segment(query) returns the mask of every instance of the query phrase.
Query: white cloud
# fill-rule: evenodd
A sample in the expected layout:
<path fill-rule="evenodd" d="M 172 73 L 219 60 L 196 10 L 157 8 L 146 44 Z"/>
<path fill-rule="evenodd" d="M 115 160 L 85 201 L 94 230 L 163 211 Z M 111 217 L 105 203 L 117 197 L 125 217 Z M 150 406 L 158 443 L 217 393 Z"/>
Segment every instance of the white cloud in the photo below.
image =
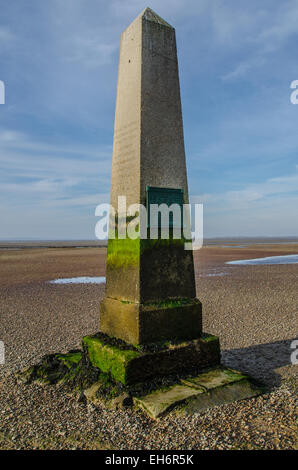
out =
<path fill-rule="evenodd" d="M 72 187 L 78 184 L 79 180 L 68 178 L 54 179 L 48 178 L 35 181 L 27 183 L 0 183 L 0 191 L 3 191 L 3 194 L 11 192 L 16 196 L 21 197 L 28 195 L 28 193 L 35 195 L 38 193 L 43 196 L 46 197 L 51 193 L 55 195 L 55 199 L 64 189 Z"/>
<path fill-rule="evenodd" d="M 204 207 L 204 237 L 223 236 L 266 236 L 270 235 L 279 236 L 297 236 L 298 232 L 298 172 L 291 175 L 287 175 L 276 178 L 271 178 L 262 182 L 248 185 L 237 191 L 227 191 L 222 193 L 204 194 L 190 198 L 192 203 L 203 203 Z"/>
<path fill-rule="evenodd" d="M 110 199 L 110 195 L 107 191 L 107 193 L 99 193 L 78 197 L 70 197 L 59 200 L 60 206 L 63 206 L 63 208 L 72 207 L 82 207 L 87 206 L 95 210 L 95 208 L 98 204 L 105 203 L 109 203 Z M 44 205 L 47 207 L 51 206 L 53 207 L 57 207 L 57 201 L 46 201 Z"/>
<path fill-rule="evenodd" d="M 247 208 L 251 207 L 251 203 L 255 203 L 254 208 L 261 200 L 278 196 L 282 202 L 283 196 L 289 197 L 289 193 L 294 193 L 293 197 L 298 201 L 298 172 L 296 172 L 291 175 L 287 175 L 268 179 L 259 183 L 251 184 L 246 186 L 242 189 L 238 190 L 227 191 L 223 193 L 205 194 L 201 196 L 194 196 L 190 199 L 194 202 L 203 202 L 211 209 L 216 211 L 224 206 L 228 210 L 237 210 L 245 207 Z M 298 217 L 298 205 L 297 207 L 297 219 Z"/>
<path fill-rule="evenodd" d="M 18 142 L 24 142 L 25 137 L 26 138 L 25 134 L 18 131 L 13 130 L 9 129 L 0 129 L 0 145 L 15 144 Z"/>
<path fill-rule="evenodd" d="M 13 130 L 1 129 L 0 134 L 0 199 L 2 207 L 20 207 L 24 206 L 28 209 L 37 204 L 41 207 L 51 207 L 60 210 L 67 207 L 76 206 L 95 207 L 100 201 L 99 188 L 104 196 L 104 201 L 108 201 L 105 195 L 109 185 L 111 165 L 112 149 L 108 147 L 98 148 L 91 146 L 87 147 L 70 144 L 53 145 L 46 142 L 31 140 L 30 136 Z"/>
<path fill-rule="evenodd" d="M 228 73 L 223 75 L 221 78 L 225 81 L 241 78 L 246 76 L 245 75 L 253 68 L 260 67 L 264 65 L 265 63 L 265 59 L 262 55 L 254 57 L 250 58 L 245 61 L 239 63 L 235 68 L 235 69 Z"/>
<path fill-rule="evenodd" d="M 0 43 L 2 47 L 6 46 L 6 45 L 15 39 L 15 37 L 14 35 L 8 27 L 1 25 L 0 26 Z"/>
<path fill-rule="evenodd" d="M 246 51 L 242 49 L 241 57 L 246 56 L 236 66 L 235 68 L 221 77 L 224 80 L 230 80 L 242 78 L 252 70 L 265 65 L 271 55 L 283 47 L 285 42 L 290 39 L 293 35 L 297 35 L 298 5 L 296 1 L 291 0 L 279 4 L 275 9 L 270 11 L 270 13 L 262 8 L 256 9 L 254 5 L 250 10 L 237 11 L 237 21 L 234 20 L 235 15 L 232 14 L 232 9 L 226 6 L 216 10 L 214 17 L 215 21 L 215 30 L 220 37 L 235 47 L 243 47 L 245 44 L 248 48 Z M 218 12 L 224 12 L 224 14 Z"/>
<path fill-rule="evenodd" d="M 71 50 L 68 55 L 65 59 L 70 62 L 78 62 L 82 65 L 92 68 L 102 66 L 111 63 L 113 56 L 118 49 L 119 46 L 118 43 L 110 44 L 100 42 L 100 40 L 95 37 L 91 38 L 83 37 L 80 38 L 76 37 L 71 46 Z"/>

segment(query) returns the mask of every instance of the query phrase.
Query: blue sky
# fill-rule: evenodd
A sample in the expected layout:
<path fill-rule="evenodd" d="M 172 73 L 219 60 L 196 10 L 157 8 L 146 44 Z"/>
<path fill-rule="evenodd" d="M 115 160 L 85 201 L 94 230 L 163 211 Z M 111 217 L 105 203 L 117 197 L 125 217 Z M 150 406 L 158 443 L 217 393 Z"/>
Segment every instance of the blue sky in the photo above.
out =
<path fill-rule="evenodd" d="M 80 239 L 93 238 L 96 219 L 94 212 L 97 203 L 109 201 L 109 192 L 120 32 L 148 5 L 176 28 L 186 152 L 190 193 L 195 201 L 204 203 L 204 236 L 298 236 L 298 106 L 290 103 L 290 83 L 298 78 L 297 46 L 298 42 L 298 2 L 290 0 L 251 1 L 235 0 L 224 1 L 214 0 L 151 0 L 150 5 L 138 0 L 16 0 L 12 2 L 0 0 L 0 78 L 6 85 L 6 103 L 0 107 L 0 238 Z"/>

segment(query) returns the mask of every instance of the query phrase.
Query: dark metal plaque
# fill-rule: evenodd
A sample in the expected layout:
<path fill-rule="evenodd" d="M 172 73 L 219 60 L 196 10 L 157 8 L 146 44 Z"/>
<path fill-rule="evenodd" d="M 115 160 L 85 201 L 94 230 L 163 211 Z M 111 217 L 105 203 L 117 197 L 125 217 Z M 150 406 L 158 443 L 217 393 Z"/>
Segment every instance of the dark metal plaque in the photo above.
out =
<path fill-rule="evenodd" d="M 181 220 L 178 221 L 179 226 L 183 227 L 182 220 L 183 216 L 184 193 L 183 189 L 164 188 L 147 186 L 146 188 L 147 200 L 148 226 L 150 228 L 150 208 L 151 204 L 157 204 L 159 207 L 161 204 L 165 204 L 169 207 L 173 204 L 179 205 L 181 213 Z M 171 211 L 169 214 L 169 227 L 172 228 L 173 226 L 173 214 Z M 158 227 L 161 227 L 161 214 L 158 214 Z M 177 224 L 175 221 L 175 227 Z"/>

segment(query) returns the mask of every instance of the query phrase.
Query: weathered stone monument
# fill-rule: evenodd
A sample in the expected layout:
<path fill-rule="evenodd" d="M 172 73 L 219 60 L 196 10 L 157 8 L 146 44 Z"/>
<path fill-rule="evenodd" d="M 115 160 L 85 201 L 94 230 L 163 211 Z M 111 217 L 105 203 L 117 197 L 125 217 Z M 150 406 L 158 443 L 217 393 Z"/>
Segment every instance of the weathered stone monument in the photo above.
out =
<path fill-rule="evenodd" d="M 132 240 L 127 233 L 127 218 L 124 222 L 124 235 L 120 236 L 120 228 L 127 206 L 141 204 L 149 211 L 151 204 L 180 204 L 188 204 L 188 191 L 175 32 L 174 28 L 147 7 L 122 34 L 121 39 L 114 134 L 111 193 L 111 204 L 116 211 L 116 221 L 108 241 L 105 297 L 100 306 L 100 331 L 105 335 L 85 338 L 84 342 L 93 365 L 101 369 L 106 368 L 115 380 L 121 380 L 126 386 L 174 375 L 197 374 L 200 370 L 213 367 L 202 380 L 197 377 L 197 382 L 188 379 L 160 395 L 157 409 L 150 396 L 137 401 L 153 415 L 159 414 L 167 404 L 195 395 L 209 388 L 202 388 L 202 382 L 220 385 L 237 382 L 244 377 L 239 373 L 218 368 L 220 361 L 219 341 L 217 337 L 202 332 L 202 306 L 196 295 L 194 268 L 192 251 L 184 248 L 185 237 L 175 238 L 169 226 L 170 239 L 162 239 L 159 225 L 156 238 L 151 237 L 150 217 L 139 221 L 139 235 Z M 122 348 L 113 346 L 108 338 L 117 338 L 123 341 Z M 118 197 L 126 197 L 126 207 L 119 211 Z M 183 220 L 182 225 L 188 224 L 189 220 Z"/>
<path fill-rule="evenodd" d="M 202 334 L 202 306 L 196 295 L 193 255 L 191 250 L 185 250 L 184 237 L 175 238 L 169 228 L 169 239 L 162 239 L 160 229 L 156 238 L 151 238 L 149 219 L 141 220 L 140 234 L 145 229 L 146 238 L 129 239 L 124 226 L 124 237 L 119 237 L 119 225 L 124 215 L 118 211 L 116 215 L 115 237 L 109 238 L 107 254 L 106 290 L 105 297 L 100 306 L 100 331 L 134 345 L 154 344 L 159 347 L 158 356 L 144 355 L 136 360 L 134 367 L 127 366 L 127 382 L 145 380 L 154 377 L 218 364 L 220 359 L 218 338 Z M 174 203 L 182 205 L 188 203 L 188 192 L 176 44 L 174 28 L 147 7 L 122 34 L 121 40 L 115 122 L 111 193 L 111 206 L 118 208 L 118 197 L 126 196 L 126 205 L 141 204 L 149 210 L 150 203 L 170 205 Z M 165 346 L 168 341 L 172 343 L 171 348 Z M 89 348 L 94 346 L 89 338 Z"/>
<path fill-rule="evenodd" d="M 147 7 L 122 34 L 121 39 L 114 137 L 111 195 L 111 205 L 117 209 L 119 195 L 126 197 L 127 205 L 142 204 L 149 209 L 150 199 L 159 205 L 163 202 L 169 204 L 177 202 L 188 203 L 188 193 L 176 45 L 175 30 Z M 148 226 L 148 239 L 131 240 L 127 235 L 124 240 L 117 238 L 108 240 L 106 297 L 101 304 L 100 330 L 134 344 L 180 339 L 193 339 L 202 335 L 201 303 L 196 299 L 195 281 L 192 251 L 184 250 L 184 239 L 151 239 Z M 182 299 L 185 303 L 179 307 L 174 304 Z M 162 302 L 164 306 L 156 307 Z"/>
<path fill-rule="evenodd" d="M 25 373 L 29 380 L 44 379 L 51 383 L 63 380 L 79 383 L 87 399 L 106 398 L 108 390 L 117 395 L 119 387 L 152 416 L 156 417 L 174 404 L 186 400 L 190 400 L 188 412 L 258 394 L 259 390 L 253 387 L 246 376 L 221 366 L 218 337 L 202 332 L 202 306 L 196 295 L 194 268 L 192 250 L 185 250 L 185 232 L 179 237 L 174 236 L 174 219 L 169 219 L 169 238 L 162 238 L 162 226 L 158 218 L 154 237 L 151 231 L 153 224 L 150 214 L 150 206 L 164 204 L 170 208 L 173 203 L 181 207 L 188 202 L 188 192 L 176 45 L 174 28 L 147 7 L 122 34 L 120 53 L 114 136 L 111 194 L 111 205 L 116 209 L 115 220 L 110 222 L 107 256 L 106 287 L 105 296 L 100 305 L 100 333 L 83 338 L 83 351 L 47 356 L 40 365 L 35 366 Z M 139 218 L 139 231 L 135 237 L 128 237 L 126 209 L 130 205 L 141 205 L 147 209 L 146 219 Z M 180 220 L 182 227 L 190 223 L 184 212 Z M 125 198 L 127 207 L 119 207 L 119 198 Z"/>

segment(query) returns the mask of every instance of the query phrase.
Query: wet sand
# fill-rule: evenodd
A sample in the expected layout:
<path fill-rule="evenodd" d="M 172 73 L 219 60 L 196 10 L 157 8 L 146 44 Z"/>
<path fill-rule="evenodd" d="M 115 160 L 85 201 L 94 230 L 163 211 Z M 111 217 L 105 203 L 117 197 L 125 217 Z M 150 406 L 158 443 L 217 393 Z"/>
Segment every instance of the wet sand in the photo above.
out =
<path fill-rule="evenodd" d="M 45 354 L 79 347 L 82 336 L 97 332 L 99 325 L 99 302 L 104 294 L 104 285 L 57 285 L 46 282 L 54 279 L 82 276 L 104 276 L 106 249 L 98 247 L 36 248 L 0 250 L 0 338 L 5 344 L 5 365 L 0 366 L 0 414 L 0 448 L 73 448 L 65 437 L 78 433 L 73 446 L 77 448 L 189 448 L 259 448 L 295 448 L 296 421 L 293 390 L 297 366 L 290 363 L 291 341 L 297 337 L 298 315 L 298 265 L 248 266 L 226 265 L 227 261 L 298 253 L 298 244 L 251 244 L 241 248 L 222 242 L 207 247 L 195 252 L 197 294 L 203 304 L 203 316 L 204 330 L 220 336 L 222 351 L 222 360 L 225 364 L 249 373 L 267 384 L 271 392 L 263 397 L 218 408 L 191 419 L 177 418 L 173 412 L 156 424 L 138 412 L 117 412 L 118 425 L 122 423 L 121 440 L 114 439 L 114 412 L 105 410 L 92 410 L 92 417 L 82 405 L 53 387 L 42 389 L 36 385 L 25 386 L 15 383 L 14 372 L 37 361 Z M 91 434 L 83 432 L 82 426 L 87 419 Z M 65 429 L 65 435 L 57 436 L 57 428 Z M 49 444 L 45 436 L 50 434 L 56 436 Z M 176 431 L 180 424 L 186 429 L 186 433 Z M 163 431 L 165 426 L 171 427 L 167 436 Z M 109 429 L 104 428 L 106 421 L 110 423 Z M 135 438 L 134 425 L 139 430 Z M 159 437 L 153 439 L 153 430 Z M 60 417 L 57 409 L 63 410 Z M 235 413 L 239 418 L 234 423 Z M 258 409 L 258 417 L 253 418 Z"/>

